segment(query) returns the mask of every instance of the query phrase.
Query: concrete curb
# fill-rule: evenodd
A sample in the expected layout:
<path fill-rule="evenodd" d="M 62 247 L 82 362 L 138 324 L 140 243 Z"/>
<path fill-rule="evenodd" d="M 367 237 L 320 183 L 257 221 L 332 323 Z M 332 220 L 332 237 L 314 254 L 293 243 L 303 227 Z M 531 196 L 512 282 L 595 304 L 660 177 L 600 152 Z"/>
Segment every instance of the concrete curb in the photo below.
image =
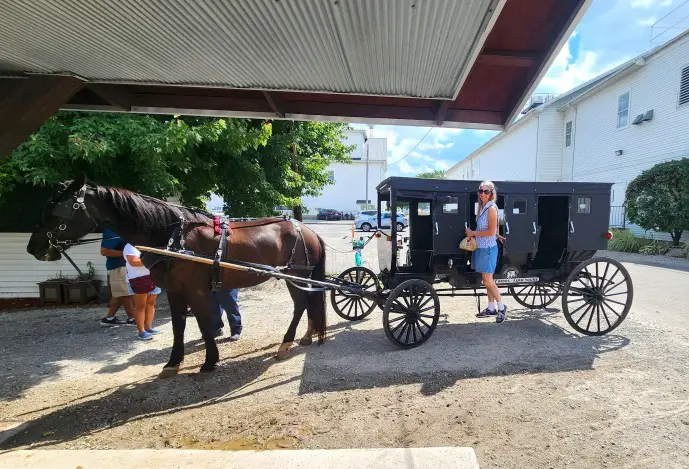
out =
<path fill-rule="evenodd" d="M 405 468 L 424 469 L 479 469 L 478 463 L 473 449 L 458 447 L 437 447 L 429 448 L 351 449 L 327 450 L 226 451 L 204 450 L 151 450 L 147 449 L 135 450 L 24 450 L 0 453 L 0 468 L 25 469 L 45 468 L 64 469 L 107 469 L 125 467 L 129 469 L 248 469 L 252 468 L 271 469 L 305 469 L 317 468 L 338 469 L 342 468 L 373 469 L 401 469 Z"/>

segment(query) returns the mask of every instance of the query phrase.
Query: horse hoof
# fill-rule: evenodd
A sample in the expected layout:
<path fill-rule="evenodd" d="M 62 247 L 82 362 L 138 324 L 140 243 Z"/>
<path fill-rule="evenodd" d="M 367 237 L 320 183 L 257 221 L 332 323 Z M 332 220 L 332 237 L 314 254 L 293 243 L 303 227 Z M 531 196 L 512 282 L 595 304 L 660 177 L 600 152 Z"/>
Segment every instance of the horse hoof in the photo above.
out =
<path fill-rule="evenodd" d="M 215 370 L 215 364 L 204 364 L 200 369 L 201 372 L 210 372 Z"/>
<path fill-rule="evenodd" d="M 275 358 L 279 361 L 283 361 L 288 359 L 289 357 L 290 359 L 291 354 L 289 350 L 285 351 L 280 351 L 276 354 Z"/>
<path fill-rule="evenodd" d="M 299 344 L 301 346 L 310 346 L 312 343 L 313 342 L 311 337 L 304 337 L 300 339 Z"/>
<path fill-rule="evenodd" d="M 162 371 L 159 375 L 158 378 L 163 379 L 169 378 L 177 375 L 179 370 L 179 365 L 171 367 L 164 367 Z"/>

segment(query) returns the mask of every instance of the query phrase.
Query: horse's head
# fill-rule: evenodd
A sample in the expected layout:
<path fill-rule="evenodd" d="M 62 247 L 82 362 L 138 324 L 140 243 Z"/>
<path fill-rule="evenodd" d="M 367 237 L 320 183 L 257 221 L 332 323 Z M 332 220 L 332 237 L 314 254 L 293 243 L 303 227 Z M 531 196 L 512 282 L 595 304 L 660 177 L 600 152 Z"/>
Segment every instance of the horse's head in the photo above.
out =
<path fill-rule="evenodd" d="M 72 181 L 63 184 L 63 189 L 57 192 L 44 206 L 42 214 L 42 225 L 38 226 L 32 235 L 27 246 L 27 252 L 31 254 L 37 259 L 43 261 L 54 261 L 61 258 L 60 251 L 69 248 L 69 241 L 75 241 L 90 232 L 97 227 L 97 223 L 88 212 L 85 202 L 87 188 L 85 174 Z"/>

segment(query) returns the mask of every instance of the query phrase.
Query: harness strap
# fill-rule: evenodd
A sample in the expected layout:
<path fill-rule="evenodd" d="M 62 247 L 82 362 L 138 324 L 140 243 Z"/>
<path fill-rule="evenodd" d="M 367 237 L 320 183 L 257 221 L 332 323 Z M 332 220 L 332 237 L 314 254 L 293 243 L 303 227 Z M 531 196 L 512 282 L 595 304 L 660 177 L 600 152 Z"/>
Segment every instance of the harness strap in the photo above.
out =
<path fill-rule="evenodd" d="M 219 245 L 214 258 L 212 269 L 212 276 L 211 287 L 212 291 L 217 291 L 222 289 L 222 272 L 219 263 L 226 255 L 228 239 L 228 235 L 231 235 L 231 230 L 228 223 L 224 221 L 219 221 L 218 226 L 220 230 L 220 238 Z"/>

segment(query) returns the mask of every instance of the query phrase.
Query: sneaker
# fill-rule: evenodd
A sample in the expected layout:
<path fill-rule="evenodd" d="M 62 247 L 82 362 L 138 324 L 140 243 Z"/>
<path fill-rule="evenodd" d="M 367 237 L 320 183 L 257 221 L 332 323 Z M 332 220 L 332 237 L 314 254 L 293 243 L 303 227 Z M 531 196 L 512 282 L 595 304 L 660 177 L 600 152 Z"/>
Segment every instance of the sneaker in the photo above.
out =
<path fill-rule="evenodd" d="M 481 318 L 497 316 L 497 314 L 498 314 L 496 310 L 490 310 L 489 308 L 485 308 L 484 310 L 476 314 L 476 318 Z"/>
<path fill-rule="evenodd" d="M 106 317 L 102 318 L 100 322 L 101 326 L 111 326 L 118 325 L 122 324 L 116 316 L 112 316 L 114 317 Z"/>
<path fill-rule="evenodd" d="M 214 338 L 220 337 L 224 335 L 224 332 L 222 328 L 220 328 L 214 332 Z"/>
<path fill-rule="evenodd" d="M 507 308 L 505 305 L 504 308 L 496 314 L 496 323 L 501 323 L 507 319 L 506 316 Z"/>
<path fill-rule="evenodd" d="M 147 331 L 143 331 L 138 334 L 137 337 L 140 340 L 150 340 L 153 338 L 153 334 Z"/>
<path fill-rule="evenodd" d="M 127 318 L 127 319 L 125 323 L 126 326 L 136 326 L 136 322 L 135 318 Z"/>
<path fill-rule="evenodd" d="M 240 339 L 240 333 L 233 333 L 229 338 L 230 341 L 236 341 Z"/>
<path fill-rule="evenodd" d="M 155 328 L 152 328 L 145 331 L 149 333 L 150 334 L 155 335 L 160 334 L 163 332 Z"/>

